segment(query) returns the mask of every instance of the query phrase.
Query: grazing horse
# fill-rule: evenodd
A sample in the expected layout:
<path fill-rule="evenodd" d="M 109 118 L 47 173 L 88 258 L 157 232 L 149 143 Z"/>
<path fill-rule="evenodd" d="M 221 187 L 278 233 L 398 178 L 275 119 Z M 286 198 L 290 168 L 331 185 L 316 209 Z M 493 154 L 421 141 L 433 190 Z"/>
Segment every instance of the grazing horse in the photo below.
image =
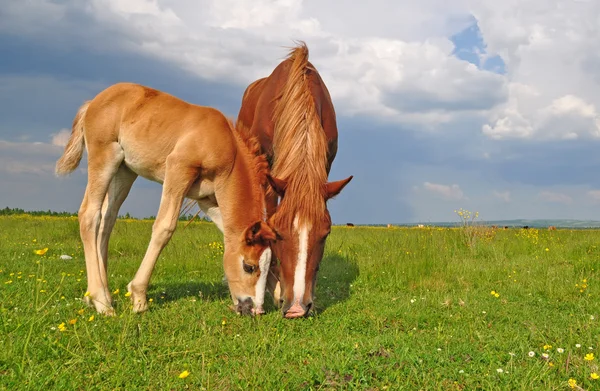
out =
<path fill-rule="evenodd" d="M 107 280 L 108 242 L 120 208 L 138 175 L 163 185 L 161 201 L 146 254 L 135 276 L 128 286 L 135 313 L 147 310 L 146 290 L 157 259 L 175 230 L 184 197 L 195 200 L 224 234 L 224 269 L 234 304 L 239 313 L 261 313 L 271 254 L 270 244 L 277 236 L 264 220 L 266 179 L 268 164 L 264 155 L 260 155 L 257 141 L 242 137 L 223 114 L 216 109 L 189 104 L 171 95 L 136 84 L 119 83 L 99 93 L 94 99 L 83 104 L 74 119 L 71 136 L 63 154 L 56 164 L 56 173 L 61 176 L 72 172 L 79 164 L 85 146 L 88 153 L 88 182 L 79 212 L 80 232 L 84 248 L 88 282 L 86 301 L 100 313 L 115 315 Z"/>
<path fill-rule="evenodd" d="M 272 269 L 267 286 L 276 303 L 282 306 L 283 314 L 289 318 L 301 317 L 309 313 L 313 303 L 317 272 L 324 253 L 326 239 L 331 229 L 331 221 L 326 202 L 342 191 L 353 177 L 334 182 L 327 182 L 330 169 L 337 152 L 337 128 L 334 108 L 328 90 L 316 69 L 308 60 L 308 47 L 303 43 L 291 50 L 289 56 L 277 66 L 270 76 L 258 80 L 249 85 L 244 93 L 236 127 L 242 132 L 248 132 L 258 138 L 262 149 L 270 163 L 271 173 L 268 177 L 270 185 L 267 195 L 267 210 L 269 224 L 283 239 L 272 244 L 273 256 Z"/>

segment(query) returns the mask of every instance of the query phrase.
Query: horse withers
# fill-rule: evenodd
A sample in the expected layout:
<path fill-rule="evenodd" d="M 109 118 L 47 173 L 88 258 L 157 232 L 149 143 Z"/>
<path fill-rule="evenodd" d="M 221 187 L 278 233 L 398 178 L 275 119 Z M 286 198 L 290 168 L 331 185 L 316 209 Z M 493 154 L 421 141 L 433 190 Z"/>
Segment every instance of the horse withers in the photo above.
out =
<path fill-rule="evenodd" d="M 302 43 L 291 50 L 290 54 L 268 77 L 257 80 L 248 86 L 244 94 L 236 128 L 257 137 L 270 163 L 271 171 L 269 178 L 270 188 L 267 195 L 267 211 L 270 225 L 285 239 L 272 244 L 274 259 L 268 283 L 268 290 L 273 294 L 276 304 L 280 304 L 284 315 L 289 318 L 301 317 L 309 313 L 313 305 L 317 272 L 323 256 L 326 241 L 331 229 L 331 220 L 326 201 L 340 193 L 353 177 L 328 183 L 328 176 L 337 151 L 338 134 L 334 109 L 328 90 L 316 69 L 308 60 L 308 48 Z"/>
<path fill-rule="evenodd" d="M 275 233 L 264 220 L 266 178 L 268 166 L 265 156 L 259 153 L 258 142 L 236 132 L 229 120 L 216 109 L 190 104 L 164 92 L 136 84 L 120 83 L 109 87 L 81 106 L 73 122 L 72 133 L 64 152 L 56 165 L 56 174 L 64 175 L 74 171 L 79 164 L 85 147 L 88 153 L 88 182 L 79 212 L 80 232 L 85 254 L 88 288 L 85 299 L 101 313 L 114 315 L 107 276 L 109 238 L 117 217 L 118 211 L 138 175 L 163 185 L 160 204 L 147 251 L 135 276 L 128 286 L 135 312 L 142 312 L 148 309 L 146 294 L 150 278 L 158 257 L 175 230 L 183 199 L 187 197 L 194 200 L 224 234 L 224 269 L 235 308 L 242 314 L 261 313 L 271 254 L 270 244 L 276 239 Z"/>

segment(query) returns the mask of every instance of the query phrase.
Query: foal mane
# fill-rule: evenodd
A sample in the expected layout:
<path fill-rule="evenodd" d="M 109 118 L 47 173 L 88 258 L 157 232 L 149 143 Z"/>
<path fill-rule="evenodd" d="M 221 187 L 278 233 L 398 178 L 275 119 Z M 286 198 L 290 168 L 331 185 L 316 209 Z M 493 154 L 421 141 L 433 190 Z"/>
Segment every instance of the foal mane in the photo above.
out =
<path fill-rule="evenodd" d="M 289 72 L 279 99 L 276 104 L 273 115 L 274 127 L 274 137 L 273 141 L 274 159 L 272 169 L 273 175 L 287 182 L 285 196 L 280 206 L 282 213 L 277 213 L 280 224 L 291 226 L 297 212 L 299 217 L 298 223 L 314 221 L 322 218 L 325 211 L 324 194 L 324 186 L 327 180 L 327 142 L 309 85 L 308 72 L 316 70 L 309 65 L 308 58 L 309 52 L 305 43 L 301 42 L 298 46 L 292 48 L 286 60 L 290 62 Z"/>
<path fill-rule="evenodd" d="M 254 170 L 255 175 L 258 180 L 261 187 L 265 186 L 267 182 L 267 175 L 269 172 L 269 165 L 265 154 L 261 153 L 261 147 L 257 137 L 251 134 L 249 129 L 239 120 L 234 127 L 232 119 L 227 118 L 231 127 L 234 136 L 238 142 L 238 144 L 243 146 L 246 153 L 249 158 Z"/>

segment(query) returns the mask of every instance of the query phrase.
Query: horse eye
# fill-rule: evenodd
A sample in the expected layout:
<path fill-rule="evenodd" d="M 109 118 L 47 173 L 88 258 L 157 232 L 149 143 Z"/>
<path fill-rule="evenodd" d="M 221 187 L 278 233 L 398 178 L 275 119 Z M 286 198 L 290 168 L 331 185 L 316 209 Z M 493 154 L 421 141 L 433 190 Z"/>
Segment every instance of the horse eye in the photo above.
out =
<path fill-rule="evenodd" d="M 243 262 L 243 269 L 246 273 L 251 274 L 256 270 L 256 266 L 247 264 L 244 260 Z"/>

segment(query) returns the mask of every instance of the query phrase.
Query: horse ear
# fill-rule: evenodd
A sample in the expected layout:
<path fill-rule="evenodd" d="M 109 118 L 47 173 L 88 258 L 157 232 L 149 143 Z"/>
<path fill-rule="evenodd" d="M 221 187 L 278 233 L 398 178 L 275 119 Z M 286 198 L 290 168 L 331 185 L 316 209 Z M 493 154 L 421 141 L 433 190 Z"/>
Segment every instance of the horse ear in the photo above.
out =
<path fill-rule="evenodd" d="M 257 222 L 251 225 L 246 231 L 244 236 L 246 244 L 250 246 L 259 243 L 266 244 L 271 241 L 274 241 L 281 238 L 279 234 L 266 223 L 261 221 L 257 221 Z"/>
<path fill-rule="evenodd" d="M 348 183 L 352 180 L 353 176 L 351 176 L 345 179 L 333 182 L 328 182 L 325 186 L 325 190 L 326 200 L 328 200 L 333 197 L 334 197 L 339 194 Z"/>
<path fill-rule="evenodd" d="M 277 195 L 278 195 L 283 198 L 287 186 L 287 182 L 285 180 L 279 179 L 274 177 L 269 174 L 267 174 L 267 179 L 269 183 Z"/>

